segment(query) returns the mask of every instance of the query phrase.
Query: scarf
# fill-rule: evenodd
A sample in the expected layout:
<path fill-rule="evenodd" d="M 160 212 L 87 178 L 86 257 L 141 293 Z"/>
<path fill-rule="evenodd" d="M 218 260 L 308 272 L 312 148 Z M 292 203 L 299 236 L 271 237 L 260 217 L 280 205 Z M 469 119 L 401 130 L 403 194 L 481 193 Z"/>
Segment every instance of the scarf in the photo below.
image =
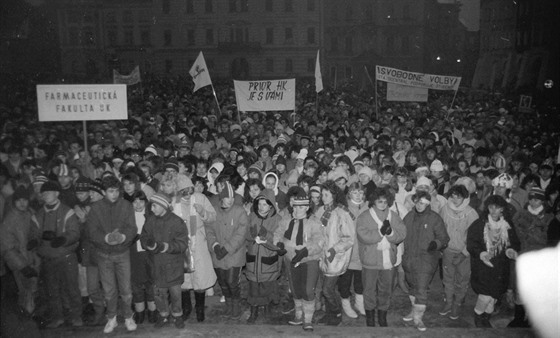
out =
<path fill-rule="evenodd" d="M 502 217 L 497 221 L 492 220 L 491 216 L 488 214 L 488 221 L 484 229 L 484 240 L 486 245 L 486 249 L 489 253 L 491 258 L 496 256 L 502 251 L 506 249 L 510 244 L 509 240 L 508 231 L 511 228 L 507 221 Z M 496 232 L 491 230 L 499 230 Z"/>
<path fill-rule="evenodd" d="M 303 232 L 304 234 L 303 226 L 303 219 L 299 219 L 298 231 L 296 237 L 296 245 L 303 245 Z M 290 222 L 288 228 L 284 234 L 284 237 L 289 240 L 291 240 L 295 222 L 296 220 L 294 217 Z"/>
<path fill-rule="evenodd" d="M 390 269 L 394 266 L 391 262 L 390 253 L 391 244 L 390 243 L 385 236 L 381 234 L 380 230 L 382 225 L 383 225 L 383 221 L 379 219 L 376 212 L 373 207 L 369 209 L 370 214 L 375 222 L 377 222 L 379 235 L 382 236 L 382 240 L 377 244 L 377 250 L 382 251 L 383 267 L 385 269 Z M 391 221 L 391 214 L 389 211 L 387 215 L 387 220 Z"/>
<path fill-rule="evenodd" d="M 529 205 L 528 204 L 527 209 L 532 215 L 538 216 L 544 209 L 544 206 L 542 205 L 539 207 L 535 209 L 534 209 Z"/>
<path fill-rule="evenodd" d="M 355 217 L 350 211 L 347 207 L 341 204 L 334 205 L 334 203 L 328 206 L 324 205 L 324 212 L 322 216 L 321 217 L 321 221 L 322 225 L 326 227 L 330 218 L 332 214 L 332 211 L 338 207 L 342 209 L 348 213 L 352 219 L 353 220 L 355 220 Z"/>

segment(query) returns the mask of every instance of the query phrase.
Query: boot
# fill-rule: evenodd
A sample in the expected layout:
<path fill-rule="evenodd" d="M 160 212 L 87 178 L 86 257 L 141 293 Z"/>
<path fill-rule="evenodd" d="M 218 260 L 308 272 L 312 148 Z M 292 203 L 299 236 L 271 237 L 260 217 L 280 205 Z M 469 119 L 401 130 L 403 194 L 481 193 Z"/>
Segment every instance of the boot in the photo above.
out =
<path fill-rule="evenodd" d="M 195 296 L 195 308 L 197 320 L 199 322 L 203 322 L 205 319 L 205 293 L 194 292 Z"/>
<path fill-rule="evenodd" d="M 359 317 L 358 316 L 357 313 L 353 310 L 349 298 L 343 298 L 342 300 L 341 298 L 342 308 L 343 310 L 346 315 L 347 316 L 354 319 Z"/>
<path fill-rule="evenodd" d="M 448 300 L 445 304 L 441 311 L 438 313 L 443 316 L 444 316 L 448 315 L 451 311 L 453 306 L 453 303 L 447 299 Z"/>
<path fill-rule="evenodd" d="M 409 298 L 411 302 L 412 307 L 411 308 L 411 312 L 402 319 L 407 322 L 414 320 L 414 311 L 415 297 L 410 295 L 409 294 Z"/>
<path fill-rule="evenodd" d="M 152 311 L 148 310 L 148 322 L 151 323 L 156 323 L 158 318 L 156 310 Z"/>
<path fill-rule="evenodd" d="M 414 323 L 418 330 L 422 332 L 426 331 L 426 327 L 423 322 L 422 319 L 426 309 L 426 305 L 424 304 L 416 304 L 413 306 L 413 310 L 414 314 L 413 317 Z"/>
<path fill-rule="evenodd" d="M 529 323 L 528 322 L 525 318 L 525 310 L 523 305 L 520 305 L 516 304 L 515 306 L 514 315 L 514 319 L 506 326 L 512 328 L 516 327 L 525 328 L 529 327 Z"/>
<path fill-rule="evenodd" d="M 227 317 L 231 317 L 231 316 L 233 312 L 233 302 L 232 298 L 226 298 L 225 305 L 225 309 L 223 313 L 222 312 L 222 316 Z"/>
<path fill-rule="evenodd" d="M 378 310 L 378 322 L 380 327 L 386 327 L 388 326 L 387 321 L 387 311 L 382 310 Z"/>
<path fill-rule="evenodd" d="M 474 313 L 474 321 L 475 327 L 479 328 L 483 328 L 484 326 L 483 322 L 484 320 L 483 315 L 485 314 L 480 314 L 480 315 L 475 312 Z"/>
<path fill-rule="evenodd" d="M 103 306 L 94 306 L 94 316 L 85 324 L 88 326 L 103 326 L 106 324 L 105 309 Z"/>
<path fill-rule="evenodd" d="M 187 320 L 192 311 L 192 305 L 190 292 L 188 289 L 187 291 L 183 291 L 181 294 L 182 302 L 183 316 L 182 314 L 183 321 Z"/>
<path fill-rule="evenodd" d="M 455 303 L 457 302 L 453 303 L 451 311 L 449 317 L 450 319 L 455 320 L 459 318 L 460 314 L 460 303 Z"/>
<path fill-rule="evenodd" d="M 337 326 L 341 323 L 342 319 L 342 313 L 338 312 L 340 313 L 333 313 L 329 318 L 327 325 L 332 326 Z"/>
<path fill-rule="evenodd" d="M 288 324 L 293 325 L 302 325 L 303 323 L 303 300 L 301 299 L 294 299 L 295 309 L 294 319 L 289 321 Z"/>
<path fill-rule="evenodd" d="M 369 327 L 375 327 L 375 310 L 365 310 L 366 316 L 366 325 Z"/>
<path fill-rule="evenodd" d="M 184 326 L 184 321 L 183 316 L 173 316 L 173 320 L 175 327 L 179 329 L 183 329 L 185 325 Z"/>
<path fill-rule="evenodd" d="M 154 327 L 158 328 L 162 328 L 163 327 L 169 322 L 169 318 L 166 316 L 159 315 L 157 320 L 154 326 Z"/>
<path fill-rule="evenodd" d="M 482 327 L 487 328 L 493 328 L 490 322 L 490 314 L 485 312 L 485 313 L 482 314 Z"/>
<path fill-rule="evenodd" d="M 264 317 L 268 319 L 268 318 L 272 318 L 272 304 L 268 304 L 268 305 L 263 306 L 263 311 Z"/>
<path fill-rule="evenodd" d="M 313 300 L 311 301 L 302 301 L 303 315 L 303 330 L 308 331 L 313 331 L 313 326 L 312 321 L 315 310 L 315 301 Z"/>
<path fill-rule="evenodd" d="M 354 306 L 358 313 L 364 316 L 366 315 L 364 305 L 364 299 L 363 294 L 355 294 L 355 301 Z"/>
<path fill-rule="evenodd" d="M 240 299 L 238 298 L 234 298 L 236 299 L 233 299 L 232 309 L 232 313 L 231 317 L 235 319 L 237 319 L 241 316 L 241 312 Z"/>
<path fill-rule="evenodd" d="M 138 324 L 142 324 L 144 322 L 145 316 L 145 310 L 140 312 L 135 312 L 134 315 L 135 322 Z"/>
<path fill-rule="evenodd" d="M 250 316 L 247 321 L 247 324 L 254 324 L 256 321 L 258 317 L 258 306 L 251 306 L 250 309 Z"/>

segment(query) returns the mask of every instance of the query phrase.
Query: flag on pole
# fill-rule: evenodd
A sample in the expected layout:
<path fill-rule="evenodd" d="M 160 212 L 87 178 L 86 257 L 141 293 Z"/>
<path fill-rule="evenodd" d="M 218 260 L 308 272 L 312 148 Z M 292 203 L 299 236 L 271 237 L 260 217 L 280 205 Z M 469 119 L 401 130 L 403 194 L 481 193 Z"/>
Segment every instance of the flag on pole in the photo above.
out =
<path fill-rule="evenodd" d="M 189 72 L 193 79 L 195 86 L 193 90 L 193 94 L 196 91 L 201 88 L 212 84 L 208 70 L 202 52 L 200 52 Z"/>
<path fill-rule="evenodd" d="M 129 75 L 121 75 L 117 70 L 113 70 L 113 80 L 114 84 L 120 84 L 133 85 L 141 82 L 141 78 L 139 68 L 137 65 Z"/>
<path fill-rule="evenodd" d="M 321 74 L 320 64 L 319 49 L 317 52 L 316 65 L 315 70 L 316 90 L 317 93 L 321 92 L 323 89 L 322 75 Z"/>

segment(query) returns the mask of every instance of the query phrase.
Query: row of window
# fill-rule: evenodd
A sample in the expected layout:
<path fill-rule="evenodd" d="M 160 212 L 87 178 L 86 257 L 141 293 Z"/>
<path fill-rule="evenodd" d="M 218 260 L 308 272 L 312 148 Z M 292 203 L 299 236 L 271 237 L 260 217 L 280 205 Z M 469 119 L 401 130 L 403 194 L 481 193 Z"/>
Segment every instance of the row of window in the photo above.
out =
<path fill-rule="evenodd" d="M 262 0 L 227 0 L 228 10 L 230 13 L 241 12 L 249 12 L 251 6 L 260 6 L 263 2 Z M 217 0 L 204 0 L 204 13 L 214 13 L 214 8 Z M 282 0 L 282 9 L 286 12 L 293 12 L 295 0 Z M 172 9 L 172 0 L 162 0 L 162 13 L 169 14 L 175 9 Z M 195 0 L 185 0 L 185 10 L 187 14 L 195 14 Z M 273 0 L 264 0 L 264 9 L 267 12 L 273 12 L 275 8 Z M 306 0 L 306 7 L 307 11 L 315 11 L 316 7 L 315 0 Z M 276 0 L 276 4 L 281 1 Z"/>
<path fill-rule="evenodd" d="M 292 58 L 287 58 L 279 62 L 276 60 L 268 57 L 265 61 L 265 72 L 270 73 L 274 73 L 275 69 L 279 71 L 278 67 L 278 63 L 283 64 L 283 71 L 287 73 L 294 73 L 294 62 Z M 315 70 L 315 58 L 308 58 L 307 61 L 307 72 L 312 74 Z M 173 61 L 168 59 L 165 62 L 165 70 L 168 74 L 172 71 L 173 67 Z M 210 58 L 205 60 L 211 72 L 214 67 L 214 60 Z M 189 65 L 194 63 L 194 60 L 188 60 Z"/>

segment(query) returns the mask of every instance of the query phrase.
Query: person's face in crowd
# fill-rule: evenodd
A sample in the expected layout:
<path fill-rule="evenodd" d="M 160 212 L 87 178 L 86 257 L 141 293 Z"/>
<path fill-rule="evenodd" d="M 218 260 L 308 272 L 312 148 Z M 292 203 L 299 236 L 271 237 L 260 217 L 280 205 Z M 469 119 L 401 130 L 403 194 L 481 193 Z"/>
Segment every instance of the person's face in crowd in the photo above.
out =
<path fill-rule="evenodd" d="M 519 161 L 515 160 L 511 162 L 511 166 L 514 172 L 518 172 L 520 171 L 522 167 L 522 163 Z"/>
<path fill-rule="evenodd" d="M 253 171 L 248 172 L 248 178 L 251 179 L 259 179 L 259 173 L 253 170 Z"/>
<path fill-rule="evenodd" d="M 211 180 L 215 182 L 216 178 L 218 177 L 219 173 L 215 168 L 213 168 L 209 171 L 209 175 L 211 179 Z"/>
<path fill-rule="evenodd" d="M 268 159 L 270 155 L 269 150 L 266 148 L 262 148 L 260 152 L 261 159 L 264 160 Z"/>
<path fill-rule="evenodd" d="M 197 163 L 197 166 L 196 171 L 198 176 L 203 177 L 207 174 L 207 167 L 205 163 Z"/>
<path fill-rule="evenodd" d="M 267 215 L 270 210 L 271 210 L 271 206 L 269 205 L 265 199 L 261 198 L 262 199 L 259 199 L 257 207 L 258 207 L 258 211 L 260 215 Z"/>
<path fill-rule="evenodd" d="M 308 210 L 309 210 L 309 206 L 296 205 L 298 206 L 293 206 L 293 217 L 297 219 L 300 219 L 305 218 L 306 215 Z"/>
<path fill-rule="evenodd" d="M 147 179 L 148 178 L 149 178 L 151 174 L 150 172 L 150 168 L 147 166 L 144 165 L 140 167 L 141 171 L 143 172 Z"/>
<path fill-rule="evenodd" d="M 355 189 L 351 191 L 350 192 L 350 197 L 353 202 L 357 204 L 359 204 L 363 202 L 364 200 L 364 194 L 365 194 L 364 190 L 360 189 Z"/>
<path fill-rule="evenodd" d="M 202 182 L 200 181 L 196 181 L 194 184 L 194 192 L 201 193 L 203 193 L 205 188 Z"/>
<path fill-rule="evenodd" d="M 384 211 L 389 207 L 387 199 L 384 197 L 380 197 L 374 201 L 374 207 L 381 211 Z"/>
<path fill-rule="evenodd" d="M 433 161 L 434 160 L 436 156 L 436 152 L 433 150 L 431 149 L 426 152 L 426 158 L 431 161 Z"/>
<path fill-rule="evenodd" d="M 81 148 L 79 144 L 75 142 L 74 142 L 70 144 L 70 152 L 73 154 L 78 154 Z"/>
<path fill-rule="evenodd" d="M 475 178 L 475 182 L 477 186 L 477 187 L 482 188 L 485 184 L 485 178 L 483 174 L 481 173 L 477 173 Z"/>
<path fill-rule="evenodd" d="M 113 203 L 117 201 L 120 195 L 120 190 L 117 188 L 109 188 L 104 191 L 105 197 L 106 197 L 108 201 L 113 202 Z"/>
<path fill-rule="evenodd" d="M 416 188 L 417 191 L 424 191 L 429 193 L 430 191 L 431 193 L 432 187 L 431 185 L 427 186 L 429 185 L 417 185 Z"/>
<path fill-rule="evenodd" d="M 312 166 L 310 166 L 304 169 L 304 174 L 310 177 L 314 177 L 315 176 L 316 168 Z"/>
<path fill-rule="evenodd" d="M 135 192 L 136 186 L 134 182 L 129 180 L 123 180 L 123 189 L 126 194 L 131 195 Z"/>
<path fill-rule="evenodd" d="M 493 221 L 497 221 L 501 219 L 503 216 L 503 208 L 493 204 L 492 204 L 488 206 L 488 208 L 489 214 Z"/>
<path fill-rule="evenodd" d="M 261 190 L 258 185 L 254 184 L 256 185 L 251 185 L 249 188 L 249 194 L 252 199 L 255 199 L 261 192 Z"/>
<path fill-rule="evenodd" d="M 403 144 L 402 140 L 396 140 L 395 143 L 395 151 L 399 151 L 403 149 Z"/>
<path fill-rule="evenodd" d="M 58 176 L 58 181 L 61 187 L 63 188 L 67 188 L 71 185 L 72 181 L 72 179 L 70 176 L 64 175 L 66 176 Z"/>
<path fill-rule="evenodd" d="M 84 202 L 88 199 L 89 195 L 89 191 L 79 191 L 75 193 L 77 198 L 80 202 Z"/>
<path fill-rule="evenodd" d="M 26 198 L 18 198 L 18 199 L 14 201 L 14 205 L 17 210 L 22 211 L 22 212 L 27 210 L 29 205 L 29 200 Z"/>
<path fill-rule="evenodd" d="M 371 158 L 366 156 L 367 157 L 363 157 L 362 161 L 364 162 L 364 166 L 370 167 L 372 163 L 372 159 Z"/>
<path fill-rule="evenodd" d="M 430 203 L 428 203 L 422 199 L 417 199 L 419 200 L 415 202 L 415 207 L 416 211 L 421 213 L 423 212 L 429 207 Z"/>
<path fill-rule="evenodd" d="M 232 206 L 234 202 L 234 198 L 232 197 L 223 197 L 221 201 L 221 208 L 224 209 L 228 209 Z"/>
<path fill-rule="evenodd" d="M 167 211 L 164 207 L 157 203 L 152 203 L 151 205 L 151 209 L 155 216 L 162 217 Z"/>
<path fill-rule="evenodd" d="M 407 177 L 404 175 L 398 175 L 396 176 L 397 182 L 397 183 L 401 185 L 405 185 L 407 182 Z"/>
<path fill-rule="evenodd" d="M 285 173 L 286 169 L 286 166 L 284 164 L 280 163 L 278 164 L 276 164 L 276 169 L 279 174 L 281 174 Z"/>
<path fill-rule="evenodd" d="M 529 201 L 529 206 L 534 209 L 540 208 L 543 205 L 544 201 L 540 200 L 542 199 L 534 198 L 530 198 Z"/>
<path fill-rule="evenodd" d="M 207 128 L 203 128 L 200 132 L 201 137 L 204 139 L 206 139 L 208 136 L 208 130 Z"/>
<path fill-rule="evenodd" d="M 358 175 L 359 180 L 361 184 L 365 186 L 366 185 L 371 181 L 371 178 L 367 175 L 363 173 L 362 173 Z"/>
<path fill-rule="evenodd" d="M 315 205 L 319 205 L 319 204 L 321 201 L 321 193 L 316 191 L 312 191 L 310 194 L 311 202 Z"/>
<path fill-rule="evenodd" d="M 90 200 L 92 203 L 95 202 L 99 201 L 103 199 L 103 195 L 96 191 L 92 190 L 90 190 L 89 193 Z"/>
<path fill-rule="evenodd" d="M 489 158 L 485 156 L 477 156 L 477 165 L 481 167 L 486 167 L 488 164 Z"/>
<path fill-rule="evenodd" d="M 467 163 L 464 161 L 458 161 L 457 166 L 458 166 L 458 170 L 463 173 L 466 173 L 468 168 Z"/>
<path fill-rule="evenodd" d="M 43 149 L 42 149 L 35 147 L 34 150 L 34 158 L 38 160 L 46 158 L 47 155 L 46 154 Z"/>
<path fill-rule="evenodd" d="M 332 205 L 334 201 L 334 197 L 332 193 L 327 189 L 322 189 L 321 195 L 323 204 L 326 205 Z"/>
<path fill-rule="evenodd" d="M 112 145 L 106 145 L 103 149 L 104 156 L 108 158 L 112 158 L 114 150 Z"/>
<path fill-rule="evenodd" d="M 303 148 L 307 148 L 309 145 L 309 139 L 305 138 L 301 138 L 300 141 L 301 147 Z"/>
<path fill-rule="evenodd" d="M 471 128 L 469 128 L 465 130 L 464 136 L 463 136 L 465 140 L 469 141 L 473 139 L 474 137 L 474 130 Z"/>
<path fill-rule="evenodd" d="M 77 168 L 73 168 L 71 169 L 70 170 L 70 174 L 71 180 L 75 181 L 76 180 L 81 176 L 79 170 Z"/>
<path fill-rule="evenodd" d="M 471 160 L 473 158 L 474 154 L 473 148 L 469 147 L 466 147 L 463 151 L 463 156 L 465 159 L 466 160 Z"/>
<path fill-rule="evenodd" d="M 310 190 L 309 184 L 307 182 L 303 182 L 303 181 L 299 183 L 299 187 L 301 187 L 305 192 L 307 195 L 309 192 L 309 188 Z"/>
<path fill-rule="evenodd" d="M 322 136 L 317 136 L 316 140 L 316 144 L 318 148 L 320 148 L 324 147 L 325 141 L 324 137 L 321 135 Z"/>
<path fill-rule="evenodd" d="M 257 128 L 257 133 L 262 136 L 263 134 L 264 136 L 264 125 L 262 124 L 258 124 L 256 128 Z"/>
<path fill-rule="evenodd" d="M 404 141 L 403 142 L 403 150 L 407 151 L 407 152 L 411 150 L 412 148 L 412 143 L 411 145 L 410 141 L 406 140 Z"/>
<path fill-rule="evenodd" d="M 237 170 L 238 174 L 242 177 L 245 177 L 247 174 L 247 169 L 245 165 L 246 164 L 241 164 L 237 166 Z"/>
<path fill-rule="evenodd" d="M 276 186 L 276 180 L 273 175 L 268 175 L 265 181 L 265 188 L 267 189 L 274 190 Z"/>
<path fill-rule="evenodd" d="M 58 200 L 59 192 L 55 191 L 46 191 L 41 193 L 42 198 L 46 205 L 51 205 L 55 204 Z"/>
<path fill-rule="evenodd" d="M 532 174 L 538 174 L 538 165 L 535 163 L 530 163 L 529 166 L 528 166 L 531 171 Z"/>
<path fill-rule="evenodd" d="M 539 171 L 540 177 L 545 181 L 551 178 L 552 176 L 552 171 L 550 168 L 546 167 L 542 167 Z"/>
<path fill-rule="evenodd" d="M 133 148 L 134 148 L 134 144 L 133 140 L 129 139 L 128 139 L 124 141 L 124 149 Z"/>
<path fill-rule="evenodd" d="M 441 178 L 443 175 L 443 171 L 441 171 L 431 170 L 431 174 L 436 178 Z"/>
<path fill-rule="evenodd" d="M 458 207 L 463 203 L 464 199 L 463 197 L 457 194 L 451 194 L 453 195 L 449 196 L 449 202 L 456 207 Z"/>
<path fill-rule="evenodd" d="M 359 147 L 362 148 L 362 149 L 367 147 L 367 140 L 365 136 L 359 138 Z"/>
<path fill-rule="evenodd" d="M 170 180 L 169 180 L 162 182 L 161 189 L 162 187 L 162 192 L 168 195 L 174 195 L 175 191 L 175 187 L 174 183 Z"/>
<path fill-rule="evenodd" d="M 340 189 L 343 191 L 345 190 L 347 181 L 345 178 L 341 177 L 335 181 L 335 185 Z"/>

